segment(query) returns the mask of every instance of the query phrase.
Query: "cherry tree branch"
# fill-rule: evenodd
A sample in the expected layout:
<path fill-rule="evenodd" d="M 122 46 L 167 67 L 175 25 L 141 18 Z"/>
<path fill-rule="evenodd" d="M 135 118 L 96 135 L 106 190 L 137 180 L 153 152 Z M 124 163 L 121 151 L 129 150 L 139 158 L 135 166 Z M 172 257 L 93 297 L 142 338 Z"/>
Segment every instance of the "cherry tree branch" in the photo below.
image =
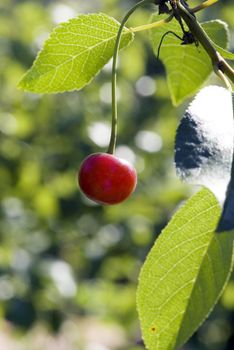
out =
<path fill-rule="evenodd" d="M 214 69 L 215 72 L 220 71 L 223 73 L 234 83 L 234 70 L 221 55 L 215 48 L 207 35 L 201 26 L 197 21 L 194 15 L 186 8 L 182 4 L 180 0 L 176 0 L 177 9 L 179 14 L 184 21 L 187 25 L 189 29 L 194 36 L 203 47 L 211 58 Z"/>

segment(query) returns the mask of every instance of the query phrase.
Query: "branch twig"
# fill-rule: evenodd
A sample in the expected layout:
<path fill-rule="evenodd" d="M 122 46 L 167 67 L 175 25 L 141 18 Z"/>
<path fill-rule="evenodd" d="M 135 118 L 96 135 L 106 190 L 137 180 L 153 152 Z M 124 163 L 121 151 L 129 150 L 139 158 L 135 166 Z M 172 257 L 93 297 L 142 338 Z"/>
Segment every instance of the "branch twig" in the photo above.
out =
<path fill-rule="evenodd" d="M 180 0 L 176 0 L 178 10 L 180 15 L 183 19 L 187 25 L 189 29 L 196 39 L 198 40 L 205 50 L 210 57 L 211 58 L 214 69 L 215 72 L 220 71 L 223 73 L 234 83 L 234 71 L 232 68 L 214 47 L 209 38 L 201 26 L 197 21 L 195 17 L 181 4 Z"/>
<path fill-rule="evenodd" d="M 220 0 L 208 0 L 203 3 L 191 9 L 191 12 L 194 13 L 195 13 L 208 7 L 218 2 Z"/>

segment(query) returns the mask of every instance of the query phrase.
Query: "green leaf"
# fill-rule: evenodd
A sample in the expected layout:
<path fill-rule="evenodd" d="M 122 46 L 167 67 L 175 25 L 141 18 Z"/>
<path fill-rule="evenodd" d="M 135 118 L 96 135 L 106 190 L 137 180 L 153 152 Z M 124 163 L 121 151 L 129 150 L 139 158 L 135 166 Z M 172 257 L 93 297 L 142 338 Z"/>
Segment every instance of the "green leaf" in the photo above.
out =
<path fill-rule="evenodd" d="M 223 58 L 230 60 L 234 60 L 234 55 L 232 52 L 228 51 L 229 41 L 229 32 L 228 25 L 224 22 L 220 20 L 215 20 L 213 21 L 205 22 L 201 25 L 209 37 L 211 42 L 214 46 L 217 51 L 223 56 Z"/>
<path fill-rule="evenodd" d="M 176 214 L 157 240 L 149 254 L 141 270 L 137 295 L 137 302 L 143 336 L 147 350 L 170 350 L 175 349 L 185 343 L 188 339 L 209 314 L 217 301 L 229 277 L 233 264 L 233 233 L 214 234 L 214 230 L 220 215 L 220 208 L 215 197 L 209 190 L 204 188 L 187 202 Z"/>
<path fill-rule="evenodd" d="M 229 32 L 227 23 L 218 19 L 216 20 L 215 20 L 204 22 L 201 25 L 204 30 L 207 34 L 213 41 L 213 42 L 221 47 L 221 48 L 226 49 L 228 48 L 229 40 Z"/>
<path fill-rule="evenodd" d="M 227 50 L 229 41 L 229 32 L 228 27 L 226 23 L 220 20 L 214 20 L 216 21 L 211 21 L 203 23 L 203 28 L 208 35 L 208 36 L 212 35 L 209 33 L 213 32 L 212 37 L 215 37 L 215 42 L 211 41 L 214 46 L 216 49 L 225 59 L 234 60 L 234 54 L 231 52 Z M 220 31 L 221 27 L 222 25 L 222 31 L 221 29 Z"/>
<path fill-rule="evenodd" d="M 27 91 L 39 93 L 52 93 L 76 90 L 80 89 L 89 83 L 92 79 L 109 60 L 112 57 L 117 33 L 120 24 L 114 19 L 104 14 L 95 14 L 81 15 L 62 24 L 54 30 L 36 59 L 33 65 L 20 82 L 19 87 Z M 122 35 L 120 48 L 127 46 L 133 39 L 133 35 L 126 27 Z"/>
<path fill-rule="evenodd" d="M 170 33 L 164 39 L 160 52 L 160 58 L 165 66 L 167 75 L 167 79 L 173 104 L 178 105 L 196 92 L 208 77 L 212 71 L 212 64 L 210 58 L 201 45 L 197 47 L 195 44 L 185 45 L 181 45 L 180 40 Z M 228 41 L 228 33 L 226 24 L 223 22 L 218 20 L 203 23 L 202 26 L 211 39 L 218 45 L 226 50 Z M 182 37 L 181 29 L 177 21 L 173 20 L 162 27 L 157 28 L 150 30 L 150 36 L 155 54 L 157 55 L 158 47 L 163 34 L 164 34 L 168 31 L 172 31 Z M 153 15 L 152 21 L 156 21 L 163 17 L 161 16 Z"/>

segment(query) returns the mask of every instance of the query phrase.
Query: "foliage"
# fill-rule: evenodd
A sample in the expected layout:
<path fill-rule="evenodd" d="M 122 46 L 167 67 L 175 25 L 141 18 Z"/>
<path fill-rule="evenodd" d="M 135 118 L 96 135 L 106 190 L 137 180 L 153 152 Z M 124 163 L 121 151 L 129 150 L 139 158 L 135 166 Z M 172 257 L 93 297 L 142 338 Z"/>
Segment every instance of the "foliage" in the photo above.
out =
<path fill-rule="evenodd" d="M 178 39 L 170 33 L 164 40 L 160 53 L 160 58 L 166 67 L 167 77 L 169 87 L 173 103 L 177 105 L 184 101 L 188 97 L 195 93 L 197 90 L 204 82 L 213 70 L 210 58 L 202 46 L 190 45 L 179 45 Z M 202 27 L 214 42 L 225 49 L 228 43 L 228 31 L 226 23 L 216 20 L 203 23 Z M 175 20 L 160 28 L 151 29 L 151 38 L 153 47 L 157 56 L 160 41 L 163 35 L 168 31 L 173 32 L 179 36 L 181 35 L 181 29 L 177 21 Z M 153 15 L 152 17 L 152 21 L 156 21 L 159 16 Z"/>

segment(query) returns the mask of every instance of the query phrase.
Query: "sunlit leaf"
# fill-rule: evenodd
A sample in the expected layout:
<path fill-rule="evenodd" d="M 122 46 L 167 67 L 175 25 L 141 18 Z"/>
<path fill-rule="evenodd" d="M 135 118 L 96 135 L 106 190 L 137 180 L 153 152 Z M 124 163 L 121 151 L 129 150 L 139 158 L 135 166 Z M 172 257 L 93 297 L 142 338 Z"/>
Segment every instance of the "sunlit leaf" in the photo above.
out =
<path fill-rule="evenodd" d="M 95 14 L 81 15 L 65 23 L 63 23 L 54 30 L 42 49 L 30 70 L 26 74 L 20 82 L 19 87 L 27 91 L 39 93 L 51 93 L 68 91 L 80 89 L 89 83 L 92 79 L 109 60 L 112 57 L 117 33 L 119 27 L 119 23 L 111 17 L 101 14 Z M 127 46 L 133 38 L 133 34 L 128 29 L 124 29 L 121 41 L 120 48 Z"/>
<path fill-rule="evenodd" d="M 233 263 L 233 234 L 225 233 L 218 235 L 214 232 L 220 213 L 220 208 L 214 195 L 207 189 L 202 189 L 177 212 L 168 225 L 163 231 L 150 252 L 141 271 L 137 296 L 137 301 L 143 336 L 146 348 L 150 350 L 171 350 L 176 349 L 187 341 L 187 340 L 210 313 L 218 299 L 229 277 Z"/>

